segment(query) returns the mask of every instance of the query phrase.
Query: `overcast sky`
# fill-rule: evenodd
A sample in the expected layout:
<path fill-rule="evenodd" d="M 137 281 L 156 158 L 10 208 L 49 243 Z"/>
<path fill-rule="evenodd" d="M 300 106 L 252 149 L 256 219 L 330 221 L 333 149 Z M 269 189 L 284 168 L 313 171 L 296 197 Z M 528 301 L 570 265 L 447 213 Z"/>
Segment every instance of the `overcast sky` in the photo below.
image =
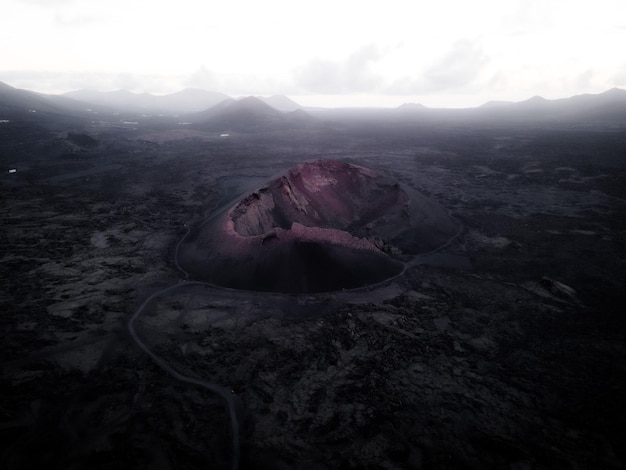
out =
<path fill-rule="evenodd" d="M 0 80 L 16 87 L 53 93 L 85 88 L 105 90 L 126 89 L 137 92 L 168 93 L 189 87 L 220 91 L 232 96 L 286 94 L 304 105 L 341 106 L 396 106 L 405 102 L 419 102 L 428 106 L 461 107 L 479 105 L 488 100 L 521 100 L 537 95 L 555 99 L 581 93 L 598 93 L 613 87 L 626 87 L 626 0 L 359 0 L 0 0 Z"/>

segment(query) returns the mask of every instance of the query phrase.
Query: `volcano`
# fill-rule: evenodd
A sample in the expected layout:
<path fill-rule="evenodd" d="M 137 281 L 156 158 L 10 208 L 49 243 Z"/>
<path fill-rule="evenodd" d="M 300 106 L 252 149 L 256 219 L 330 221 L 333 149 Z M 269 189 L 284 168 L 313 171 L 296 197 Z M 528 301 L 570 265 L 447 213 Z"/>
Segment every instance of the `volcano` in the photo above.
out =
<path fill-rule="evenodd" d="M 418 192 L 389 177 L 364 167 L 334 160 L 319 160 L 298 165 L 246 195 L 226 211 L 199 227 L 182 241 L 178 254 L 178 264 L 194 278 L 227 287 L 250 290 L 281 292 L 320 292 L 356 288 L 383 281 L 402 272 L 407 257 L 441 247 L 457 233 L 457 225 L 444 208 Z"/>

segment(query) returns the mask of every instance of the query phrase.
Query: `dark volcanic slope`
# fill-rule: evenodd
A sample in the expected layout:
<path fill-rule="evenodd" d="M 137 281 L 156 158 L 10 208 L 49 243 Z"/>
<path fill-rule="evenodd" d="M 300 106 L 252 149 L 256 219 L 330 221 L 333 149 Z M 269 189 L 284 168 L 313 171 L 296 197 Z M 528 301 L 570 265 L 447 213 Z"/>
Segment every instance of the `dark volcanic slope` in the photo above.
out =
<path fill-rule="evenodd" d="M 439 205 L 394 180 L 366 168 L 336 161 L 320 160 L 299 165 L 252 192 L 218 218 L 203 226 L 185 240 L 179 252 L 179 264 L 194 277 L 230 287 L 255 290 L 285 292 L 316 292 L 358 287 L 381 281 L 401 272 L 403 265 L 396 257 L 432 250 L 442 245 L 457 232 L 456 224 Z"/>

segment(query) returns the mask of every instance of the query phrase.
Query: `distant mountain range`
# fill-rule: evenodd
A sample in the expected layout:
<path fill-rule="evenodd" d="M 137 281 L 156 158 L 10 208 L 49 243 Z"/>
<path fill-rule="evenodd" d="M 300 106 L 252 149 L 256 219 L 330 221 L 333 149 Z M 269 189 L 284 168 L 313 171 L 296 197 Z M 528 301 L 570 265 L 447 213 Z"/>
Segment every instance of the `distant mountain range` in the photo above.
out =
<path fill-rule="evenodd" d="M 329 119 L 356 118 L 415 121 L 432 119 L 473 120 L 517 122 L 576 121 L 618 121 L 626 124 L 626 90 L 615 88 L 599 94 L 584 94 L 562 99 L 548 100 L 538 96 L 519 102 L 491 101 L 475 108 L 453 109 L 429 108 L 420 104 L 407 103 L 395 108 L 347 108 L 343 109 L 305 108 L 284 95 L 235 99 L 222 93 L 195 89 L 187 89 L 167 95 L 138 94 L 123 90 L 108 92 L 80 90 L 58 95 L 43 94 L 14 88 L 0 81 L 0 120 L 15 119 L 40 120 L 47 116 L 81 119 L 93 119 L 97 114 L 101 120 L 106 116 L 164 116 L 199 125 L 238 128 L 271 124 L 310 122 L 313 116 Z"/>
<path fill-rule="evenodd" d="M 147 93 L 134 93 L 124 90 L 105 92 L 84 89 L 65 93 L 63 96 L 95 106 L 120 109 L 126 112 L 134 112 L 154 114 L 183 114 L 201 111 L 214 106 L 230 97 L 222 93 L 195 89 L 186 89 L 176 93 L 165 95 L 154 95 Z"/>
<path fill-rule="evenodd" d="M 233 101 L 232 97 L 222 93 L 196 89 L 185 89 L 176 93 L 165 95 L 154 95 L 147 93 L 134 93 L 124 90 L 108 92 L 102 92 L 91 90 L 79 90 L 66 93 L 63 96 L 97 106 L 122 109 L 127 112 L 175 114 L 185 114 L 203 111 L 213 107 L 223 102 Z M 293 111 L 302 107 L 298 104 L 284 95 L 276 95 L 269 97 L 256 97 L 278 111 Z"/>
<path fill-rule="evenodd" d="M 227 103 L 236 100 L 226 94 L 198 89 L 185 89 L 176 93 L 165 95 L 154 95 L 147 93 L 135 93 L 125 90 L 105 92 L 84 89 L 68 92 L 61 95 L 50 95 L 14 88 L 0 81 L 0 111 L 9 109 L 29 111 L 73 113 L 94 112 L 112 112 L 178 115 L 201 112 L 212 108 L 221 103 Z M 288 112 L 303 108 L 297 103 L 282 94 L 268 97 L 256 97 L 261 101 L 279 111 Z"/>
<path fill-rule="evenodd" d="M 48 95 L 14 88 L 0 81 L 0 119 L 8 117 L 14 118 L 17 116 L 35 118 L 37 113 L 52 114 L 56 114 L 66 116 L 75 116 L 79 117 L 85 114 L 85 104 L 59 95 Z"/>
<path fill-rule="evenodd" d="M 526 122 L 532 121 L 539 122 L 557 121 L 561 122 L 578 121 L 620 121 L 626 124 L 626 90 L 614 88 L 599 94 L 583 94 L 561 99 L 549 100 L 539 96 L 535 96 L 521 102 L 499 101 L 490 101 L 476 108 L 453 109 L 445 109 L 429 108 L 419 104 L 409 103 L 400 106 L 394 110 L 406 117 L 421 118 L 433 117 L 441 119 L 481 119 L 487 121 L 496 121 L 500 120 Z"/>
<path fill-rule="evenodd" d="M 626 119 L 626 90 L 615 88 L 599 94 L 588 94 L 576 95 L 569 98 L 550 100 L 537 96 L 521 102 L 505 104 L 492 108 L 500 116 L 506 114 L 515 115 L 521 118 L 531 118 L 539 116 L 548 120 L 575 120 L 599 118 L 604 119 L 617 119 L 622 120 Z"/>

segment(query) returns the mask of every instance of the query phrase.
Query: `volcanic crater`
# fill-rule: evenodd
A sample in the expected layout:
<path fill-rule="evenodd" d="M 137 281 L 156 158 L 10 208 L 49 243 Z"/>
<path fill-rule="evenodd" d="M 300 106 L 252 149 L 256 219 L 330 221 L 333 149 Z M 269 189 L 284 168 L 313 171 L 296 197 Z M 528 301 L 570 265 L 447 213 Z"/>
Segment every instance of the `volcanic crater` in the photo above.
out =
<path fill-rule="evenodd" d="M 249 290 L 292 293 L 319 292 L 356 288 L 383 281 L 402 272 L 405 261 L 414 255 L 440 248 L 458 232 L 457 225 L 444 208 L 415 190 L 390 177 L 361 166 L 333 160 L 318 160 L 297 165 L 246 195 L 233 206 L 192 231 L 181 243 L 178 253 L 178 264 L 194 278 L 226 287 Z"/>

